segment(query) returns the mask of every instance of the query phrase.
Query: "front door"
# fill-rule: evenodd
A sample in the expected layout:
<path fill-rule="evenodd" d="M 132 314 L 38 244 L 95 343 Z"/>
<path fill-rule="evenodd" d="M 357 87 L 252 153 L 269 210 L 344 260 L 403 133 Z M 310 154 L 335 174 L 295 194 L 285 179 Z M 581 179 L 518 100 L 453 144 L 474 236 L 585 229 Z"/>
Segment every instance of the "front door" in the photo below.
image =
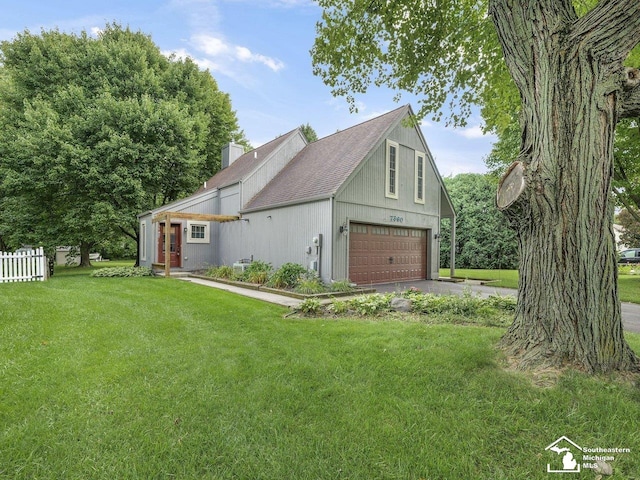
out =
<path fill-rule="evenodd" d="M 170 239 L 170 267 L 181 268 L 181 224 L 171 224 Z M 165 224 L 160 222 L 160 229 L 158 243 L 158 263 L 164 264 L 165 260 Z"/>

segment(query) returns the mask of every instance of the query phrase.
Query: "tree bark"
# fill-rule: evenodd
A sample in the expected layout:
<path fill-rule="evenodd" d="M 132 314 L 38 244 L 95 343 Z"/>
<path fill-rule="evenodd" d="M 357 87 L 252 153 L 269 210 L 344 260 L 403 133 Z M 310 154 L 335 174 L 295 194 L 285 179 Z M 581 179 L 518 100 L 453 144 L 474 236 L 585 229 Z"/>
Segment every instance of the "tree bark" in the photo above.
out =
<path fill-rule="evenodd" d="M 90 258 L 90 254 L 91 244 L 81 240 L 80 247 L 80 262 L 79 267 L 90 267 L 91 265 Z"/>
<path fill-rule="evenodd" d="M 640 2 L 605 1 L 581 19 L 577 17 L 570 0 L 491 0 L 490 9 L 510 71 L 520 91 L 522 102 L 522 143 L 519 157 L 526 185 L 518 201 L 502 207 L 518 232 L 520 255 L 518 306 L 514 322 L 502 339 L 503 348 L 521 368 L 574 366 L 590 372 L 639 369 L 640 363 L 624 339 L 617 287 L 617 260 L 613 230 L 613 204 L 611 196 L 611 181 L 613 173 L 613 136 L 618 119 L 632 111 L 637 100 L 637 87 L 629 86 L 629 76 L 622 63 L 637 41 L 640 30 Z"/>

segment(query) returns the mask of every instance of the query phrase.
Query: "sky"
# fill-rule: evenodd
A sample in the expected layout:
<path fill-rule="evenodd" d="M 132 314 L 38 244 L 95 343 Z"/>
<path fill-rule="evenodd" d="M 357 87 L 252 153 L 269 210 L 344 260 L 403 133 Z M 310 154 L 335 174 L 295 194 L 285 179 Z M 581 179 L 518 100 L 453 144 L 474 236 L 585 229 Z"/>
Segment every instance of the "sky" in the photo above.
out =
<path fill-rule="evenodd" d="M 394 101 L 395 92 L 382 88 L 371 88 L 365 95 L 356 96 L 358 111 L 352 114 L 345 99 L 333 97 L 329 87 L 313 74 L 310 54 L 322 9 L 312 0 L 0 0 L 0 40 L 11 40 L 18 33 L 27 29 L 33 34 L 52 29 L 78 34 L 82 31 L 95 34 L 108 23 L 114 22 L 149 35 L 163 53 L 191 57 L 203 69 L 209 69 L 220 90 L 229 94 L 240 127 L 251 144 L 257 147 L 304 124 L 309 124 L 321 138 L 387 112 L 408 103 L 417 111 L 419 98 L 403 93 L 398 103 Z M 468 127 L 456 129 L 425 119 L 420 127 L 442 176 L 454 176 L 460 173 L 481 173 L 487 171 L 483 159 L 490 153 L 495 137 L 482 134 L 480 115 L 468 119 Z"/>

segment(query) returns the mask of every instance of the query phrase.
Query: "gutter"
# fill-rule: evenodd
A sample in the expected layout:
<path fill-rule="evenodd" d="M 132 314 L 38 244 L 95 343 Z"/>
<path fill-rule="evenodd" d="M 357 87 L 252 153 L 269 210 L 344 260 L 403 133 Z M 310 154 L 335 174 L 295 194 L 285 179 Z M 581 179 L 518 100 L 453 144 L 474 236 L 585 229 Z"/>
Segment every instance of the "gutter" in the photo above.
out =
<path fill-rule="evenodd" d="M 333 199 L 336 194 L 332 193 L 330 194 L 325 194 L 313 197 L 309 197 L 302 199 L 298 199 L 280 203 L 267 205 L 258 207 L 250 208 L 243 209 L 239 211 L 240 214 L 251 213 L 267 210 L 309 203 L 317 202 L 317 201 Z"/>

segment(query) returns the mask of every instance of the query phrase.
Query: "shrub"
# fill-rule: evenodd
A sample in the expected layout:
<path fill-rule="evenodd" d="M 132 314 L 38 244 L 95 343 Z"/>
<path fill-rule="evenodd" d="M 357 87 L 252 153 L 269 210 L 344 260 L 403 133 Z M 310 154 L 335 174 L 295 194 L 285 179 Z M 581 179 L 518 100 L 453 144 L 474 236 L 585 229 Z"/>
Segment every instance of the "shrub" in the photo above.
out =
<path fill-rule="evenodd" d="M 468 316 L 482 314 L 486 314 L 488 309 L 501 310 L 507 312 L 511 312 L 515 311 L 516 305 L 516 298 L 509 296 L 505 296 L 493 295 L 487 298 L 483 298 L 479 296 L 473 296 L 470 291 L 466 290 L 462 295 L 445 295 L 439 296 L 432 294 L 409 290 L 402 295 L 412 300 L 413 304 L 413 311 L 419 313 L 447 313 L 464 316 Z"/>
<path fill-rule="evenodd" d="M 299 305 L 298 309 L 304 313 L 308 315 L 316 315 L 321 309 L 321 302 L 317 299 L 311 298 L 307 298 Z"/>
<path fill-rule="evenodd" d="M 304 294 L 316 294 L 323 293 L 327 291 L 326 287 L 319 277 L 306 275 L 306 276 L 301 276 L 297 286 L 295 287 L 295 291 Z"/>
<path fill-rule="evenodd" d="M 91 272 L 90 276 L 95 277 L 140 277 L 153 276 L 154 274 L 151 268 L 145 267 L 112 267 L 110 268 L 103 268 L 97 269 Z"/>
<path fill-rule="evenodd" d="M 273 273 L 269 280 L 268 285 L 275 288 L 294 288 L 298 283 L 299 278 L 307 272 L 307 269 L 301 265 L 293 263 L 285 263 Z"/>
<path fill-rule="evenodd" d="M 267 282 L 269 278 L 272 268 L 272 264 L 262 261 L 258 260 L 252 262 L 245 270 L 243 276 L 242 274 L 242 279 L 250 283 L 263 284 Z"/>
<path fill-rule="evenodd" d="M 346 293 L 354 291 L 355 289 L 352 285 L 350 281 L 351 280 L 346 279 L 344 280 L 336 281 L 331 283 L 330 290 L 333 292 L 342 292 Z"/>
<path fill-rule="evenodd" d="M 351 308 L 361 315 L 373 315 L 388 311 L 389 311 L 392 294 L 374 294 L 370 295 L 361 295 L 350 300 L 348 302 Z"/>
<path fill-rule="evenodd" d="M 515 297 L 508 295 L 492 295 L 485 299 L 484 299 L 487 306 L 499 309 L 504 311 L 511 312 L 515 312 L 517 304 L 517 300 Z"/>
<path fill-rule="evenodd" d="M 224 266 L 214 267 L 207 270 L 205 274 L 206 276 L 210 276 L 216 278 L 226 279 L 230 279 L 234 278 L 234 272 L 232 267 L 226 265 Z"/>
<path fill-rule="evenodd" d="M 333 300 L 328 307 L 328 310 L 332 313 L 336 315 L 341 315 L 345 314 L 349 312 L 349 302 L 344 300 Z"/>

